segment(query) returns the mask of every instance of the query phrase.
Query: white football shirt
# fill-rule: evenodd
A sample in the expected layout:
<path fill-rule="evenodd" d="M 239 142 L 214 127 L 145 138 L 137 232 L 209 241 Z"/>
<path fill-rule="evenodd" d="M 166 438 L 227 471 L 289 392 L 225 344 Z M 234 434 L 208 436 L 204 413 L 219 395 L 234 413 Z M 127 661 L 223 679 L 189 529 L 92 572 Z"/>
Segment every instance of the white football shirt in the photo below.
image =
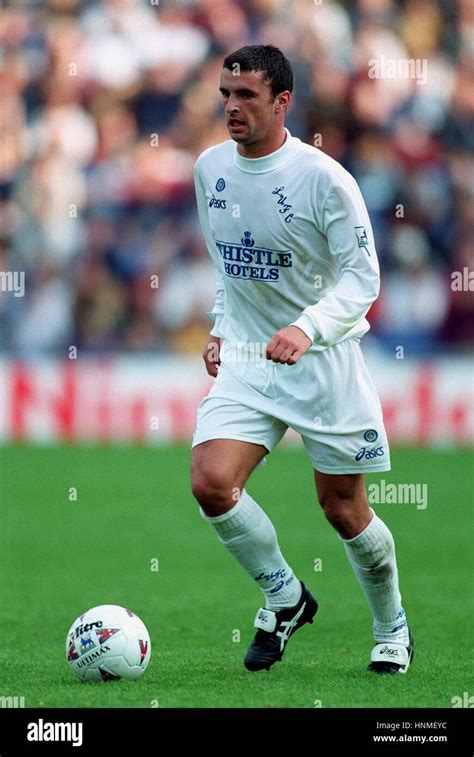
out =
<path fill-rule="evenodd" d="M 370 327 L 364 315 L 379 293 L 379 269 L 370 220 L 360 191 L 353 177 L 336 161 L 319 150 L 294 138 L 286 128 L 286 142 L 277 150 L 261 158 L 251 159 L 241 156 L 234 141 L 230 139 L 205 150 L 196 161 L 194 171 L 198 212 L 204 238 L 217 270 L 217 290 L 215 304 L 209 315 L 215 319 L 211 333 L 233 343 L 268 342 L 279 329 L 292 324 L 302 329 L 313 342 L 312 351 L 319 351 L 349 338 L 360 338 Z"/>

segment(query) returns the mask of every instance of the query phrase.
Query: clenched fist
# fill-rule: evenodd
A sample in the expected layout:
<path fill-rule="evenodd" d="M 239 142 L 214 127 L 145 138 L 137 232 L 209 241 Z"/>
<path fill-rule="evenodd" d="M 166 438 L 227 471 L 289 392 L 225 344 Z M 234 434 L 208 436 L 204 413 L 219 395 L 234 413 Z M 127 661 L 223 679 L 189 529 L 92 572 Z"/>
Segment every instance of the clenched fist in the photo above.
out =
<path fill-rule="evenodd" d="M 283 364 L 294 365 L 311 346 L 312 342 L 306 334 L 301 329 L 296 326 L 289 326 L 280 330 L 275 334 L 267 345 L 266 350 L 266 358 L 274 362 Z"/>

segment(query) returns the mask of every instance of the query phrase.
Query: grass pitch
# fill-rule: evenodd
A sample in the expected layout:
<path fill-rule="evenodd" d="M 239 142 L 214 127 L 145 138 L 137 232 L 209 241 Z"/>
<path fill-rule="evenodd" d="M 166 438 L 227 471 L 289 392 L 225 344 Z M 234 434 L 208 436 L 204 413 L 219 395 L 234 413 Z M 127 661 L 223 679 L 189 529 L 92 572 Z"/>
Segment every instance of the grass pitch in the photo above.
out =
<path fill-rule="evenodd" d="M 393 472 L 368 477 L 367 482 L 427 483 L 429 505 L 423 510 L 412 504 L 383 504 L 375 508 L 395 535 L 404 604 L 415 639 L 415 660 L 407 676 L 379 678 L 365 672 L 372 644 L 370 615 L 339 541 L 316 502 L 310 464 L 303 450 L 277 449 L 253 475 L 247 489 L 267 511 L 275 524 L 284 556 L 317 597 L 320 607 L 313 626 L 305 626 L 289 643 L 284 660 L 269 672 L 248 673 L 241 660 L 254 633 L 253 618 L 263 599 L 259 590 L 218 542 L 211 528 L 202 520 L 189 489 L 189 448 L 97 448 L 71 447 L 33 448 L 21 446 L 2 448 L 0 468 L 1 525 L 1 696 L 23 696 L 27 707 L 374 707 L 452 707 L 451 699 L 473 689 L 469 679 L 472 518 L 473 466 L 470 451 L 396 450 L 392 453 Z M 104 603 L 122 604 L 137 613 L 148 627 L 153 647 L 149 669 L 139 681 L 84 685 L 68 670 L 64 650 L 66 633 L 74 619 L 87 608 Z"/>

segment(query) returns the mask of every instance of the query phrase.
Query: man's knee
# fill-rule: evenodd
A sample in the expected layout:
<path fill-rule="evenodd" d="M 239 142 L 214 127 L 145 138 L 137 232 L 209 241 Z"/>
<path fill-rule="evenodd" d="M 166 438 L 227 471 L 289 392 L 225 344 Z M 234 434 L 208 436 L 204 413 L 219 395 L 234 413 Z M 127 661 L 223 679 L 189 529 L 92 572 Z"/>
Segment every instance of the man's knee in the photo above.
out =
<path fill-rule="evenodd" d="M 324 512 L 325 516 L 332 526 L 338 530 L 347 528 L 348 524 L 350 526 L 352 522 L 351 504 L 349 500 L 343 499 L 337 495 L 329 494 L 321 498 L 320 504 Z"/>
<path fill-rule="evenodd" d="M 356 500 L 329 493 L 320 499 L 320 503 L 326 518 L 340 535 L 344 538 L 352 538 L 359 534 L 368 524 L 371 518 L 371 514 L 368 506 L 361 506 L 361 503 Z"/>
<path fill-rule="evenodd" d="M 327 519 L 338 532 L 342 538 L 348 539 L 357 536 L 368 525 L 372 516 L 368 503 L 365 487 L 364 476 L 360 474 L 345 474 L 338 476 L 325 474 L 315 471 L 315 480 L 319 501 Z"/>
<path fill-rule="evenodd" d="M 230 509 L 238 500 L 240 496 L 240 491 L 231 470 L 223 464 L 216 461 L 210 462 L 202 461 L 198 462 L 193 461 L 191 469 L 191 487 L 193 495 L 206 514 L 211 516 L 220 514 Z"/>

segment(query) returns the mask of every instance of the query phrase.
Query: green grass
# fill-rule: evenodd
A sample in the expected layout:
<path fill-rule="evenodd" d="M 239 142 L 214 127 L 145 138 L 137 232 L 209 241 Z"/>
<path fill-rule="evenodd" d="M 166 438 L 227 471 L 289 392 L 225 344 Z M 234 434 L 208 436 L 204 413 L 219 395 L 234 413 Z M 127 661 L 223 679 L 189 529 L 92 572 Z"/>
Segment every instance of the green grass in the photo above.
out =
<path fill-rule="evenodd" d="M 406 677 L 378 678 L 365 672 L 372 644 L 371 617 L 337 536 L 325 520 L 315 498 L 310 465 L 303 450 L 277 449 L 253 475 L 247 489 L 270 513 L 287 560 L 316 595 L 321 607 L 314 624 L 301 630 L 288 646 L 284 661 L 268 673 L 248 674 L 241 662 L 253 634 L 253 617 L 262 600 L 260 591 L 221 546 L 210 527 L 202 520 L 188 487 L 189 450 L 185 448 L 3 448 L 0 454 L 1 537 L 0 696 L 26 696 L 26 707 L 149 707 L 154 699 L 163 707 L 313 707 L 316 699 L 325 707 L 451 707 L 451 698 L 472 690 L 468 662 L 471 622 L 468 604 L 472 571 L 468 566 L 472 539 L 472 457 L 469 451 L 395 450 L 392 472 L 383 474 L 387 482 L 417 482 L 429 484 L 428 509 L 421 510 L 410 504 L 382 505 L 376 508 L 395 535 L 404 604 L 416 639 L 415 663 Z M 146 674 L 138 681 L 82 685 L 68 669 L 64 653 L 65 636 L 72 621 L 84 610 L 106 602 L 131 607 L 149 627 L 153 656 Z M 152 558 L 159 558 L 159 572 L 150 571 Z M 69 487 L 77 488 L 77 501 L 69 501 Z M 314 572 L 314 558 L 322 559 L 322 572 Z M 242 641 L 233 641 L 239 629 Z"/>

